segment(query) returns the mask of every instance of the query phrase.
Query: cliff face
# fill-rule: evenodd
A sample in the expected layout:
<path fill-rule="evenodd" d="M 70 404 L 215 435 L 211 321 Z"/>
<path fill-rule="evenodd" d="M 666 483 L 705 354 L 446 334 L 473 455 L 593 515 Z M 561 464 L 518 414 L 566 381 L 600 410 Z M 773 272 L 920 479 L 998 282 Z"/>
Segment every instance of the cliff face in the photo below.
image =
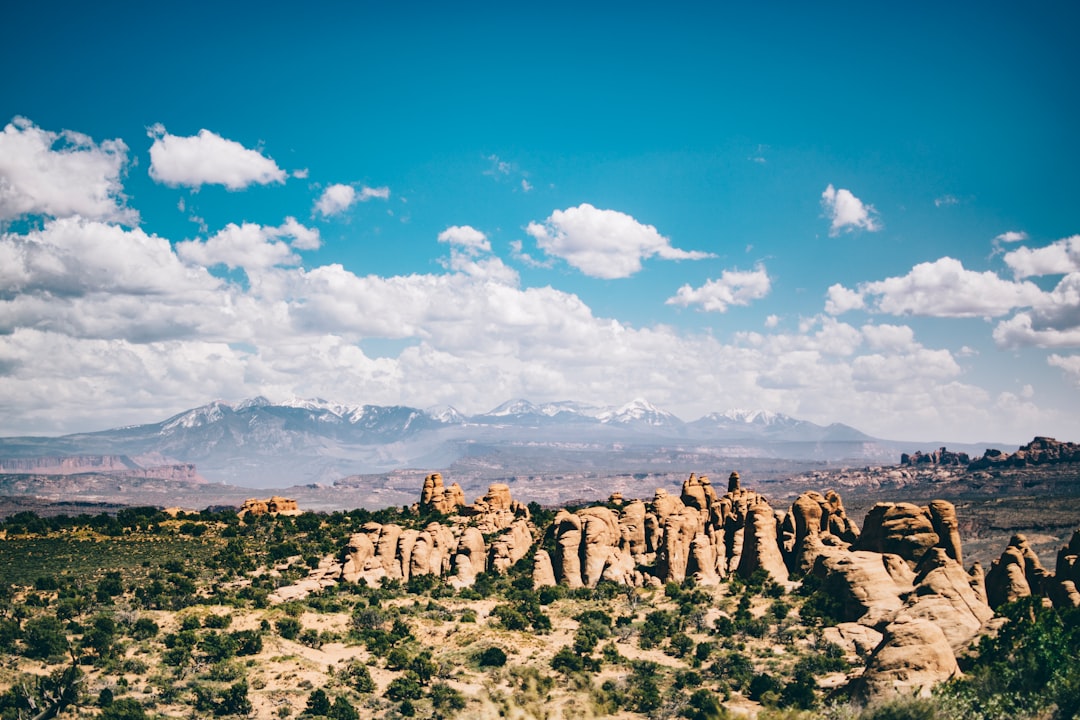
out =
<path fill-rule="evenodd" d="M 52 456 L 17 458 L 0 458 L 0 473 L 11 474 L 36 474 L 65 475 L 92 472 L 111 472 L 133 470 L 138 470 L 142 467 L 125 455 L 76 455 L 72 456 Z"/>

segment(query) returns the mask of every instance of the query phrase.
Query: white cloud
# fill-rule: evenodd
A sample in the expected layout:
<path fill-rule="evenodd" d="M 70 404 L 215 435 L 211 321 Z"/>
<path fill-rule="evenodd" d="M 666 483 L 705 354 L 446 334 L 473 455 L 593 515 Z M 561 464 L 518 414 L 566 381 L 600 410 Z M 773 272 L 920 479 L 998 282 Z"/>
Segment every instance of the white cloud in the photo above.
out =
<path fill-rule="evenodd" d="M 916 347 L 915 338 L 913 329 L 908 326 L 888 325 L 889 324 L 875 325 L 869 324 L 862 327 L 862 333 L 866 340 L 869 347 L 876 350 L 908 351 Z"/>
<path fill-rule="evenodd" d="M 343 184 L 334 184 L 327 187 L 315 204 L 315 209 L 325 217 L 340 214 L 357 202 L 366 202 L 373 198 L 388 199 L 390 195 L 389 187 L 380 187 L 374 188 L 363 185 L 358 193 L 354 186 Z"/>
<path fill-rule="evenodd" d="M 689 285 L 683 285 L 674 296 L 667 299 L 666 304 L 683 306 L 700 305 L 703 311 L 725 312 L 732 305 L 747 306 L 752 300 L 761 299 L 768 294 L 771 286 L 769 277 L 764 266 L 759 265 L 754 271 L 723 271 L 719 280 L 710 280 L 698 288 L 693 288 Z"/>
<path fill-rule="evenodd" d="M 696 260 L 714 256 L 710 253 L 683 250 L 672 247 L 668 238 L 661 235 L 653 226 L 640 223 L 629 215 L 617 211 L 598 209 L 586 202 L 576 207 L 554 211 L 543 223 L 531 222 L 526 230 L 546 254 L 563 259 L 586 275 L 605 279 L 626 278 L 641 270 L 642 260 L 655 256 L 669 260 Z"/>
<path fill-rule="evenodd" d="M 521 187 L 522 191 L 526 193 L 530 192 L 534 187 L 529 183 L 527 179 L 523 178 L 521 180 Z"/>
<path fill-rule="evenodd" d="M 356 190 L 352 186 L 343 184 L 333 184 L 326 188 L 315 204 L 315 209 L 325 216 L 329 216 L 341 213 L 348 209 L 354 202 L 356 198 Z"/>
<path fill-rule="evenodd" d="M 1070 273 L 1080 271 L 1080 234 L 1060 240 L 1048 246 L 1033 249 L 1025 247 L 1021 247 L 1006 254 L 1003 259 L 1017 278 Z"/>
<path fill-rule="evenodd" d="M 448 257 L 428 271 L 392 276 L 358 275 L 337 264 L 297 265 L 301 252 L 319 248 L 319 234 L 290 217 L 278 227 L 232 223 L 208 238 L 174 244 L 150 232 L 89 219 L 46 219 L 38 230 L 0 234 L 0 393 L 0 433 L 67 432 L 155 420 L 215 397 L 320 395 L 347 402 L 425 406 L 449 402 L 465 412 L 481 412 L 512 396 L 614 404 L 625 400 L 628 388 L 687 419 L 732 406 L 764 407 L 822 423 L 844 421 L 878 437 L 1013 438 L 1078 426 L 1075 413 L 1035 407 L 1024 390 L 1013 394 L 965 382 L 956 358 L 973 353 L 922 346 L 913 328 L 898 323 L 854 326 L 824 314 L 784 320 L 770 314 L 760 331 L 724 336 L 714 328 L 699 332 L 664 325 L 634 326 L 617 317 L 597 316 L 580 296 L 551 287 L 521 287 L 517 274 L 492 253 L 489 239 L 471 226 L 447 227 L 442 238 Z M 1034 284 L 994 280 L 946 258 L 916 272 L 849 291 L 838 284 L 827 293 L 830 312 L 869 301 L 875 310 L 965 316 L 1021 310 L 994 331 L 999 344 L 1080 348 L 1080 273 L 1068 273 L 1052 292 L 1033 292 Z M 571 257 L 592 271 L 607 263 L 619 278 L 635 271 L 646 257 L 686 257 L 655 230 L 623 214 L 583 206 L 552 215 L 537 231 L 556 250 L 549 257 Z M 762 267 L 739 278 L 734 272 L 694 291 L 702 304 L 751 301 L 767 287 Z M 367 340 L 384 340 L 401 349 L 376 359 L 364 353 Z M 1047 362 L 1075 378 L 1073 353 L 1061 351 Z M 247 278 L 215 277 L 203 265 L 243 267 Z M 516 259 L 523 258 L 521 243 L 510 243 Z"/>
<path fill-rule="evenodd" d="M 301 261 L 292 249 L 306 250 L 317 249 L 320 244 L 318 232 L 302 225 L 290 216 L 281 226 L 275 228 L 245 222 L 241 226 L 231 223 L 205 241 L 184 241 L 176 244 L 177 255 L 186 262 L 209 267 L 222 264 L 229 268 L 243 268 L 247 271 L 258 270 L 280 265 L 296 265 Z M 292 244 L 282 241 L 285 236 L 293 239 Z"/>
<path fill-rule="evenodd" d="M 42 130 L 25 118 L 17 117 L 0 132 L 0 221 L 31 215 L 59 217 L 78 215 L 91 219 L 134 225 L 138 223 L 138 213 L 127 207 L 122 190 L 121 178 L 125 168 L 128 148 L 122 140 L 106 140 L 98 144 L 86 135 L 66 130 L 58 133 Z"/>
<path fill-rule="evenodd" d="M 991 317 L 1003 315 L 1017 308 L 1032 306 L 1044 301 L 1044 292 L 1031 282 L 1016 283 L 1004 280 L 992 272 L 978 272 L 966 270 L 960 261 L 949 257 L 944 257 L 932 262 L 917 264 L 907 275 L 859 285 L 862 296 L 877 296 L 873 304 L 874 310 L 895 315 L 918 315 L 936 317 Z"/>
<path fill-rule="evenodd" d="M 154 140 L 150 149 L 151 163 L 149 173 L 154 180 L 172 186 L 186 186 L 198 189 L 205 184 L 220 184 L 231 190 L 239 190 L 254 184 L 285 183 L 286 173 L 271 159 L 234 141 L 226 139 L 204 128 L 195 136 L 177 136 L 168 134 L 163 126 L 155 125 L 148 133 Z"/>
<path fill-rule="evenodd" d="M 947 194 L 934 199 L 934 203 L 935 207 L 946 207 L 956 205 L 960 202 L 958 198 L 950 194 Z"/>
<path fill-rule="evenodd" d="M 43 228 L 24 235 L 9 233 L 0 235 L 0 285 L 7 293 L 20 294 L 43 292 L 51 296 L 68 298 L 98 292 L 144 295 L 205 290 L 216 286 L 218 282 L 203 271 L 185 267 L 173 253 L 168 241 L 138 229 L 126 230 L 118 226 L 80 218 L 63 218 L 47 222 Z"/>
<path fill-rule="evenodd" d="M 995 236 L 994 241 L 1002 243 L 1013 243 L 1028 240 L 1028 233 L 1021 231 L 1008 231 Z"/>
<path fill-rule="evenodd" d="M 837 315 L 842 314 L 851 310 L 861 309 L 865 307 L 865 302 L 861 293 L 857 291 L 848 289 L 839 284 L 834 284 L 828 288 L 825 309 L 826 312 L 832 315 Z"/>
<path fill-rule="evenodd" d="M 993 335 L 998 345 L 1005 347 L 1035 346 L 1060 348 L 1069 347 L 1080 347 L 1080 272 L 1067 274 L 1051 292 L 1047 293 L 1029 310 L 1018 313 L 1013 317 L 996 325 Z"/>
<path fill-rule="evenodd" d="M 390 192 L 389 188 L 385 186 L 379 187 L 374 187 L 362 186 L 359 197 L 359 201 L 364 202 L 374 198 L 387 200 L 390 196 Z"/>
<path fill-rule="evenodd" d="M 848 190 L 842 188 L 836 189 L 830 183 L 822 194 L 822 205 L 830 222 L 830 236 L 837 236 L 843 231 L 850 231 L 860 229 L 872 232 L 880 230 L 882 226 L 873 206 L 865 204 Z"/>
<path fill-rule="evenodd" d="M 471 252 L 491 252 L 491 246 L 485 234 L 470 226 L 451 226 L 438 235 L 438 241 L 444 243 L 463 248 Z"/>
<path fill-rule="evenodd" d="M 1047 359 L 1048 364 L 1052 366 L 1057 367 L 1064 371 L 1067 378 L 1076 386 L 1080 388 L 1080 355 L 1063 356 L 1056 354 L 1052 354 Z"/>

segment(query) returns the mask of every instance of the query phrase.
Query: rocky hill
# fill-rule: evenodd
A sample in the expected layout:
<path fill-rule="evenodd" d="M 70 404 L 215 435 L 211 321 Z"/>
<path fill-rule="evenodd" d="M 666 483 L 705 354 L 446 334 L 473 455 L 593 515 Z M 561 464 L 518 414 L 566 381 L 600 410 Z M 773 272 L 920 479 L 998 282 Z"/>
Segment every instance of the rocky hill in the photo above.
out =
<path fill-rule="evenodd" d="M 456 589 L 472 587 L 480 573 L 504 574 L 521 559 L 532 556 L 532 587 L 595 588 L 603 581 L 630 588 L 659 587 L 692 579 L 696 587 L 711 587 L 733 578 L 770 582 L 790 589 L 811 579 L 828 595 L 835 623 L 824 635 L 864 666 L 848 679 L 848 694 L 864 703 L 922 693 L 959 674 L 957 656 L 995 626 L 995 608 L 1035 594 L 1060 607 L 1080 608 L 1080 529 L 1059 552 L 1055 572 L 1045 569 L 1022 535 L 1015 536 L 986 572 L 978 561 L 965 570 L 959 518 L 953 503 L 937 499 L 923 506 L 902 502 L 878 502 L 868 511 L 861 528 L 849 517 L 837 492 L 804 492 L 785 510 L 772 508 L 765 496 L 741 486 L 739 475 L 733 472 L 722 495 L 705 476 L 690 475 L 677 497 L 660 488 L 649 501 L 611 497 L 606 504 L 559 510 L 546 528 L 531 523 L 529 509 L 511 499 L 508 486 L 494 485 L 472 505 L 466 505 L 459 485 L 445 486 L 440 474 L 426 477 L 416 513 L 446 517 L 416 530 L 371 522 L 354 535 L 338 558 L 322 563 L 304 582 L 277 590 L 272 598 L 279 602 L 297 599 L 340 582 L 361 583 L 376 587 L 388 580 L 406 581 L 423 575 L 442 578 Z"/>

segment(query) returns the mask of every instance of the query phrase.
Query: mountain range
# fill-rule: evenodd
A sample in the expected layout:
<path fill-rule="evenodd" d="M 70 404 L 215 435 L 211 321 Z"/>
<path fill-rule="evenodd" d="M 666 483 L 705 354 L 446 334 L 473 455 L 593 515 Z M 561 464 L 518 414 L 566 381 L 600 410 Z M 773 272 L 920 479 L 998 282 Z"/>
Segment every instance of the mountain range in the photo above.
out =
<path fill-rule="evenodd" d="M 142 467 L 155 464 L 194 463 L 200 475 L 212 481 L 244 486 L 277 487 L 310 483 L 329 483 L 349 475 L 386 472 L 404 468 L 446 468 L 460 461 L 492 463 L 511 472 L 529 472 L 542 456 L 544 470 L 610 463 L 624 467 L 637 462 L 655 463 L 687 456 L 756 457 L 827 461 L 895 461 L 901 451 L 921 448 L 875 439 L 845 424 L 822 425 L 763 410 L 726 410 L 686 422 L 640 398 L 619 407 L 602 407 L 569 401 L 535 404 L 523 399 L 511 400 L 484 414 L 466 416 L 451 407 L 420 409 L 402 406 L 350 405 L 319 399 L 295 399 L 277 403 L 258 397 L 235 403 L 215 401 L 155 423 L 56 437 L 0 437 L 0 472 L 27 472 L 35 466 L 28 458 L 44 458 L 41 470 L 71 456 L 112 456 L 119 465 Z"/>

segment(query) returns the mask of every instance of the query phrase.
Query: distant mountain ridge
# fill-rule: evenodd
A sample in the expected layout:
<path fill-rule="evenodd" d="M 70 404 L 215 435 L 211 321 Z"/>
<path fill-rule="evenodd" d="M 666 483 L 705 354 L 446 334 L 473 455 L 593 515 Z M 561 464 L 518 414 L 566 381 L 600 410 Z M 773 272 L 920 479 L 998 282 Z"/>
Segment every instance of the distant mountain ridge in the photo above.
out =
<path fill-rule="evenodd" d="M 52 438 L 0 438 L 0 459 L 74 455 L 157 456 L 172 462 L 197 464 L 200 474 L 213 481 L 269 487 L 310 482 L 331 482 L 344 476 L 418 467 L 444 468 L 464 458 L 494 457 L 500 465 L 526 470 L 540 448 L 548 448 L 544 462 L 572 468 L 586 447 L 592 462 L 620 464 L 636 450 L 636 462 L 661 453 L 671 463 L 690 454 L 834 459 L 899 457 L 894 448 L 849 426 L 838 424 L 823 426 L 770 411 L 736 409 L 710 413 L 689 423 L 639 397 L 619 407 L 604 407 L 571 401 L 538 403 L 514 398 L 485 413 L 467 416 L 448 406 L 424 410 L 406 406 L 352 405 L 319 398 L 292 398 L 278 403 L 257 396 L 234 403 L 218 400 L 177 414 L 160 422 Z"/>

